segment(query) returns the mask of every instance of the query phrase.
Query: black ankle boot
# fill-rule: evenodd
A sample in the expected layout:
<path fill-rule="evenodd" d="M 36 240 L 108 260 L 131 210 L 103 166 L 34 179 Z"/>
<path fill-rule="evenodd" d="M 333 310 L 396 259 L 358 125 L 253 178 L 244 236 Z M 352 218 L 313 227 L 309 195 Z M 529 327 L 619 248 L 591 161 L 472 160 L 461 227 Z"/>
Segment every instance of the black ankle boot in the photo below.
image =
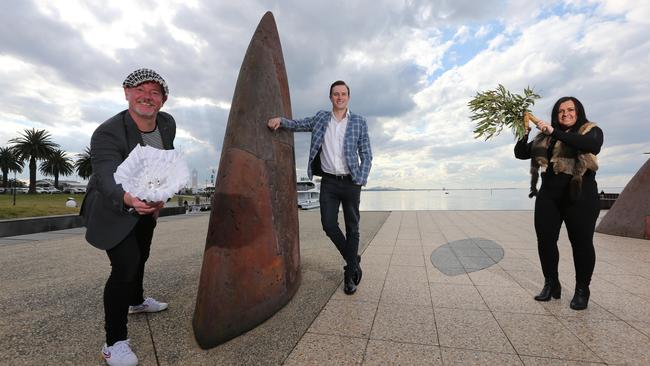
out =
<path fill-rule="evenodd" d="M 561 296 L 561 286 L 559 280 L 555 279 L 545 279 L 545 283 L 543 288 L 539 294 L 533 298 L 538 301 L 549 301 L 552 297 L 558 300 Z"/>
<path fill-rule="evenodd" d="M 583 310 L 587 308 L 590 295 L 590 291 L 588 286 L 576 285 L 574 296 L 570 304 L 570 308 L 574 310 Z"/>

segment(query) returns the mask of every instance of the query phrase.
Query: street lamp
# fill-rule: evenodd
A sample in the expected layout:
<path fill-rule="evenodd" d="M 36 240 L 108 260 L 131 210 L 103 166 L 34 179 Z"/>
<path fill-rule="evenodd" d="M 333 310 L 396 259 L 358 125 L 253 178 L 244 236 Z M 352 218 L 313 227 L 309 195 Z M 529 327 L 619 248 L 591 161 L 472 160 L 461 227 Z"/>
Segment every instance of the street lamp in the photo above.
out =
<path fill-rule="evenodd" d="M 16 204 L 16 172 L 14 169 L 14 180 L 12 184 L 13 186 L 13 206 L 17 205 Z"/>

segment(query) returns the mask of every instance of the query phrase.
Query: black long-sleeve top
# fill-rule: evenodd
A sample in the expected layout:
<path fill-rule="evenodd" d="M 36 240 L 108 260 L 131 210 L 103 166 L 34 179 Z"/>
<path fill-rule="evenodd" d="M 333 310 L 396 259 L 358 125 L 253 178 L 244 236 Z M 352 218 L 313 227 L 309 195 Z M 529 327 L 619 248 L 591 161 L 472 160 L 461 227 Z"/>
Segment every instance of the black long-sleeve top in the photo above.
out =
<path fill-rule="evenodd" d="M 603 131 L 597 126 L 582 136 L 576 132 L 569 132 L 563 131 L 558 128 L 554 128 L 551 138 L 551 142 L 547 151 L 547 156 L 549 163 L 546 173 L 542 173 L 542 181 L 543 185 L 557 187 L 567 187 L 571 179 L 571 175 L 560 173 L 556 175 L 553 171 L 553 165 L 550 161 L 554 145 L 558 139 L 568 145 L 579 150 L 584 153 L 591 153 L 595 155 L 599 153 L 603 143 Z M 515 157 L 522 160 L 531 158 L 532 141 L 528 142 L 528 134 L 517 142 L 514 149 Z M 583 183 L 595 180 L 595 172 L 588 170 L 583 177 Z"/>

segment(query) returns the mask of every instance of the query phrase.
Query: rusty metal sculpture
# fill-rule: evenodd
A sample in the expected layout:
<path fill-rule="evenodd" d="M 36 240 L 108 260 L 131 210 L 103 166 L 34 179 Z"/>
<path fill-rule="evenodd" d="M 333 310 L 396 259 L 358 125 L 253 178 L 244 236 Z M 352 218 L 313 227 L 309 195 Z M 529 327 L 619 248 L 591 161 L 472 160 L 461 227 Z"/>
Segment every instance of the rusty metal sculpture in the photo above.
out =
<path fill-rule="evenodd" d="M 650 158 L 640 169 L 628 183 L 611 208 L 601 221 L 596 230 L 601 233 L 635 238 L 650 239 Z"/>
<path fill-rule="evenodd" d="M 193 321 L 194 333 L 199 345 L 205 349 L 219 345 L 253 328 L 273 315 L 288 302 L 297 290 L 300 282 L 300 265 L 296 181 L 293 139 L 293 134 L 287 130 L 270 133 L 265 122 L 271 117 L 280 115 L 291 116 L 290 96 L 280 41 L 273 15 L 268 11 L 260 22 L 251 40 L 242 64 L 235 89 L 222 150 L 205 249 Z"/>

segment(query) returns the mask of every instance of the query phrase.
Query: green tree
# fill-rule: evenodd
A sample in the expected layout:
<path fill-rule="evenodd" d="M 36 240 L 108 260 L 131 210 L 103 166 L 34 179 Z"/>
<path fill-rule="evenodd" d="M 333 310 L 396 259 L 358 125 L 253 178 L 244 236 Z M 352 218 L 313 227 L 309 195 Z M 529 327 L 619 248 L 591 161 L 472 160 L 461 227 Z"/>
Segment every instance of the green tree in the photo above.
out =
<path fill-rule="evenodd" d="M 36 174 L 37 166 L 37 160 L 45 160 L 60 146 L 52 141 L 49 133 L 45 130 L 25 129 L 20 137 L 9 140 L 9 144 L 13 144 L 12 148 L 21 160 L 29 160 L 29 167 L 30 179 L 28 193 L 35 193 Z"/>
<path fill-rule="evenodd" d="M 76 169 L 79 176 L 84 179 L 88 179 L 92 174 L 92 168 L 90 154 L 90 148 L 86 147 L 83 153 L 77 154 L 78 158 L 74 165 Z"/>
<path fill-rule="evenodd" d="M 66 156 L 66 152 L 59 149 L 55 149 L 49 157 L 47 157 L 41 165 L 39 170 L 42 174 L 52 176 L 54 177 L 54 184 L 57 189 L 60 188 L 58 184 L 60 175 L 65 176 L 70 175 L 74 173 L 74 163 L 72 159 Z"/>
<path fill-rule="evenodd" d="M 8 173 L 11 172 L 22 173 L 23 169 L 24 163 L 17 155 L 14 150 L 8 147 L 0 147 L 0 169 L 2 172 L 2 187 L 8 187 Z"/>

